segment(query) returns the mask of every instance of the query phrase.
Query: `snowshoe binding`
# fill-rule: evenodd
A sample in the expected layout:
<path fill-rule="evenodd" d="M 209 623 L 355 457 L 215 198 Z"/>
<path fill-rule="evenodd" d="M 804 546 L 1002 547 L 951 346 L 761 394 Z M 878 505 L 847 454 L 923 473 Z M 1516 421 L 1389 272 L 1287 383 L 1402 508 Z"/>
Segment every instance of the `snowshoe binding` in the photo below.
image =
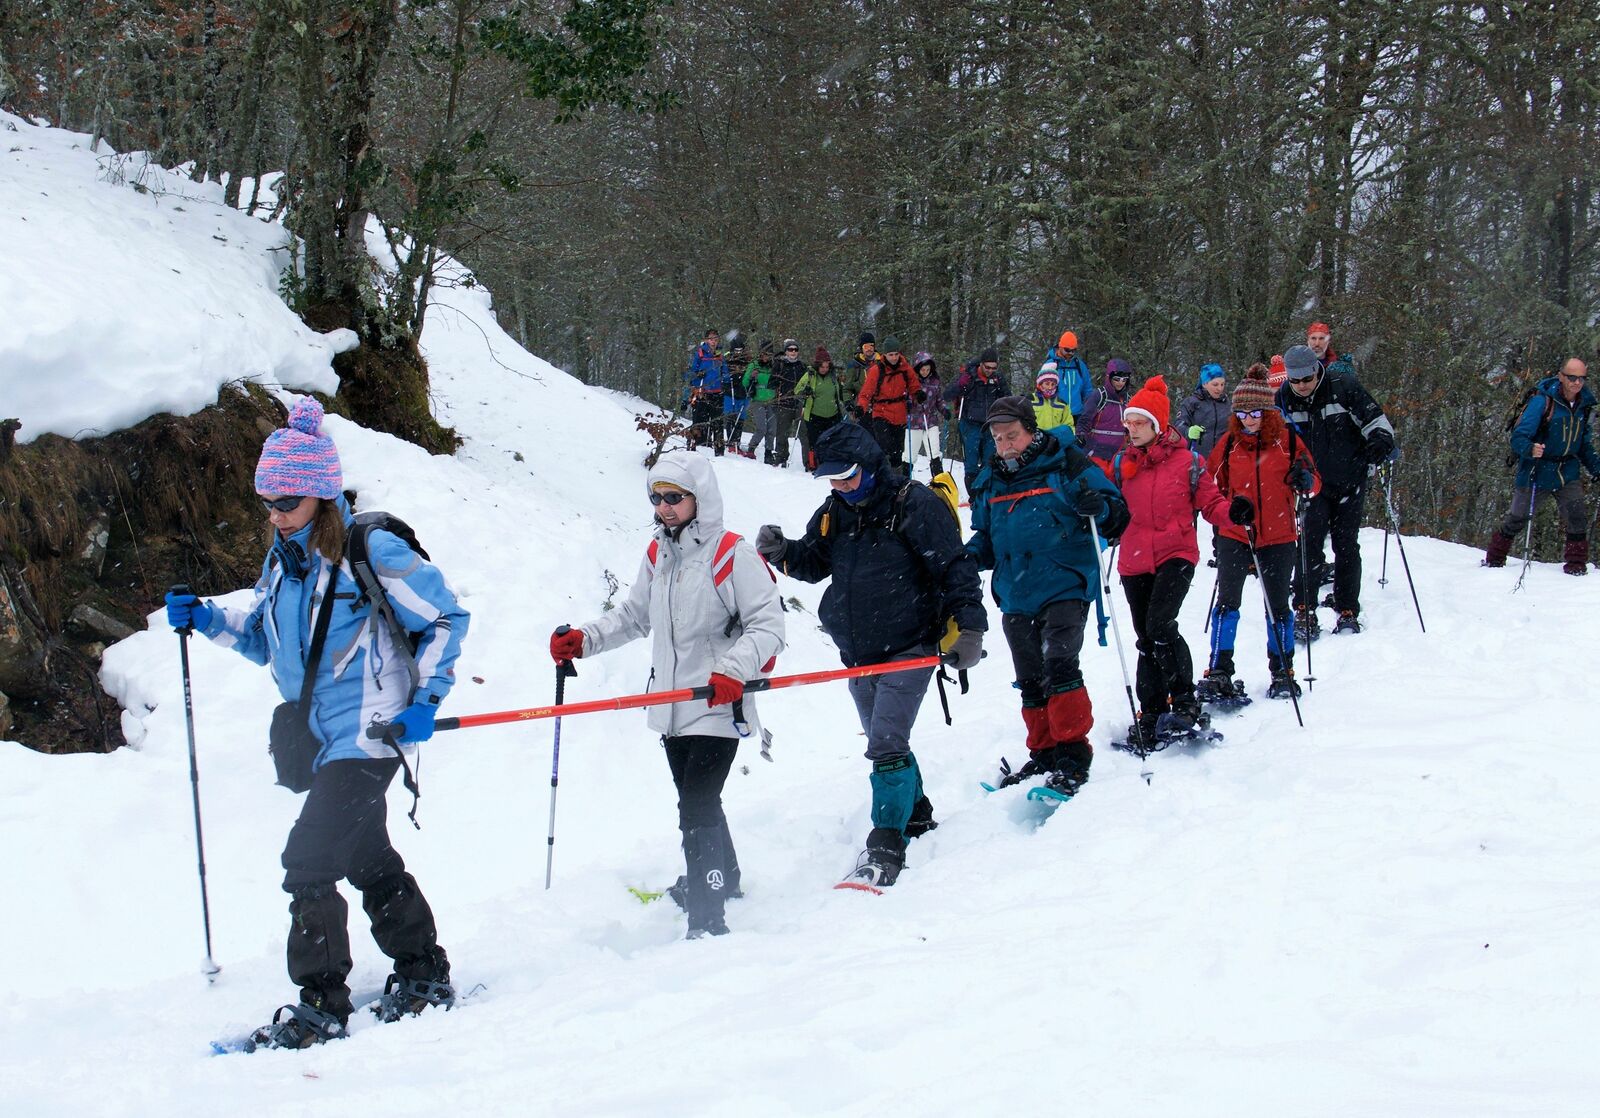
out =
<path fill-rule="evenodd" d="M 1354 610 L 1341 610 L 1332 632 L 1336 634 L 1344 632 L 1359 633 L 1363 631 L 1363 626 Z"/>
<path fill-rule="evenodd" d="M 1088 779 L 1088 771 L 1078 767 L 1061 768 L 1051 773 L 1040 787 L 1029 789 L 1028 800 L 1064 802 L 1074 797 Z"/>
<path fill-rule="evenodd" d="M 1294 678 L 1292 668 L 1273 673 L 1267 694 L 1268 699 L 1282 699 L 1299 698 L 1303 693 L 1301 688 Z"/>
<path fill-rule="evenodd" d="M 1314 609 L 1298 606 L 1295 610 L 1294 625 L 1295 640 L 1303 644 L 1312 642 L 1319 638 L 1322 632 L 1320 623 Z"/>
<path fill-rule="evenodd" d="M 416 1016 L 429 1007 L 440 1006 L 448 1010 L 456 1005 L 456 991 L 447 978 L 442 981 L 433 981 L 425 979 L 406 979 L 397 974 L 391 974 L 385 984 L 384 994 L 370 1007 L 372 1013 L 382 1022 L 391 1023 L 407 1016 Z"/>
<path fill-rule="evenodd" d="M 1206 673 L 1196 684 L 1196 698 L 1201 703 L 1219 710 L 1234 710 L 1244 707 L 1252 701 L 1242 681 L 1232 678 L 1230 674 L 1220 673 L 1213 670 Z"/>
<path fill-rule="evenodd" d="M 253 1032 L 242 1047 L 245 1052 L 252 1052 L 259 1048 L 280 1049 L 303 1049 L 347 1036 L 346 1024 L 335 1016 L 305 1003 L 282 1006 L 275 1014 L 272 1023 Z"/>
<path fill-rule="evenodd" d="M 888 828 L 875 827 L 869 835 L 866 847 L 858 858 L 856 868 L 842 881 L 836 885 L 835 889 L 850 889 L 879 894 L 894 884 L 904 866 L 905 839 L 901 832 Z"/>

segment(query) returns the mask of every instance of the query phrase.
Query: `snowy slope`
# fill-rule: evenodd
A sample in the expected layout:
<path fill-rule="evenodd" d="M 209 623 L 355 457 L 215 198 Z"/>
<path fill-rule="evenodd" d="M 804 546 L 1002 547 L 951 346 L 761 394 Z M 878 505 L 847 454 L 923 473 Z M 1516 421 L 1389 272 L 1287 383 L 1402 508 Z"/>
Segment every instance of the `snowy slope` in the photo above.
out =
<path fill-rule="evenodd" d="M 913 844 L 908 872 L 885 897 L 831 891 L 868 830 L 865 748 L 842 684 L 778 693 L 759 700 L 778 740 L 771 765 L 744 749 L 725 795 L 749 896 L 730 905 L 731 936 L 689 944 L 668 901 L 641 907 L 624 886 L 666 884 L 680 871 L 671 780 L 641 711 L 569 719 L 564 727 L 554 889 L 542 889 L 551 724 L 444 733 L 424 749 L 422 832 L 405 825 L 403 793 L 391 797 L 391 832 L 434 906 L 461 985 L 486 989 L 459 1011 L 375 1027 L 317 1051 L 210 1058 L 206 1041 L 258 1023 L 292 993 L 281 971 L 286 909 L 276 857 L 300 800 L 273 786 L 263 737 L 274 695 L 264 672 L 200 640 L 191 648 L 218 984 L 206 987 L 176 637 L 159 623 L 108 653 L 105 678 L 127 707 L 130 748 L 108 756 L 46 757 L 0 745 L 1 957 L 14 961 L 0 1008 L 0 1094 L 7 1114 L 302 1114 L 311 1106 L 390 1114 L 728 1115 L 1041 1113 L 1255 1115 L 1588 1114 L 1600 1084 L 1589 1049 L 1596 1034 L 1600 763 L 1589 746 L 1582 686 L 1536 653 L 1557 647 L 1576 665 L 1600 652 L 1591 617 L 1600 585 L 1539 566 L 1514 598 L 1515 571 L 1481 572 L 1470 550 L 1416 537 L 1407 543 L 1431 631 L 1420 634 L 1393 554 L 1387 589 L 1376 587 L 1380 536 L 1368 533 L 1367 634 L 1321 640 L 1303 731 L 1286 705 L 1264 702 L 1263 626 L 1246 611 L 1239 662 L 1258 699 L 1209 751 L 1171 750 L 1147 763 L 1102 748 L 1083 794 L 1043 823 L 1014 792 L 986 798 L 976 785 L 1023 736 L 1000 638 L 946 728 L 930 695 L 915 741 L 942 827 Z M 414 524 L 475 615 L 448 714 L 542 704 L 552 696 L 549 629 L 600 611 L 606 569 L 631 582 L 648 533 L 639 437 L 624 399 L 585 387 L 518 349 L 495 325 L 481 289 L 445 290 L 425 335 L 441 417 L 468 437 L 459 455 L 445 459 L 333 418 L 351 486 Z M 801 475 L 731 458 L 717 462 L 733 528 L 749 534 L 769 519 L 797 532 L 824 489 Z M 642 689 L 648 653 L 643 643 L 579 665 L 573 700 Z M 784 581 L 795 598 L 782 672 L 837 664 L 814 620 L 818 589 Z M 1097 708 L 1096 745 L 1127 724 L 1114 649 L 1089 647 L 1083 659 Z M 356 989 L 378 987 L 386 970 L 355 911 Z M 1186 632 L 1199 647 L 1204 581 L 1185 610 Z"/>
<path fill-rule="evenodd" d="M 305 327 L 278 296 L 278 276 L 287 263 L 287 234 L 281 228 L 224 207 L 222 189 L 148 163 L 147 156 L 89 149 L 90 136 L 42 126 L 0 111 L 0 242 L 6 262 L 0 280 L 0 416 L 21 418 L 23 443 L 49 432 L 71 437 L 110 432 L 164 411 L 186 416 L 216 401 L 218 386 L 241 378 L 333 393 L 339 384 L 329 360 L 355 340 L 348 330 L 323 336 Z"/>

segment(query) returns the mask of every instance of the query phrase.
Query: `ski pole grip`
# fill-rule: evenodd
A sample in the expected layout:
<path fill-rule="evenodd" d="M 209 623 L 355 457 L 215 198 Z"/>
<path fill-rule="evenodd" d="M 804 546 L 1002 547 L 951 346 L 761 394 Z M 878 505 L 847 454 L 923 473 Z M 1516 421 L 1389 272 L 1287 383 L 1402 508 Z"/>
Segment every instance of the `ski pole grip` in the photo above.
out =
<path fill-rule="evenodd" d="M 570 659 L 557 662 L 558 683 L 565 677 L 575 678 L 578 674 L 573 663 Z M 571 632 L 571 626 L 566 624 L 560 624 L 555 631 L 556 635 L 565 635 Z"/>
<path fill-rule="evenodd" d="M 179 583 L 171 586 L 169 590 L 170 594 L 179 595 L 188 594 L 192 593 L 190 586 L 185 583 Z M 186 637 L 192 633 L 192 626 L 186 626 L 177 631 L 182 635 Z"/>

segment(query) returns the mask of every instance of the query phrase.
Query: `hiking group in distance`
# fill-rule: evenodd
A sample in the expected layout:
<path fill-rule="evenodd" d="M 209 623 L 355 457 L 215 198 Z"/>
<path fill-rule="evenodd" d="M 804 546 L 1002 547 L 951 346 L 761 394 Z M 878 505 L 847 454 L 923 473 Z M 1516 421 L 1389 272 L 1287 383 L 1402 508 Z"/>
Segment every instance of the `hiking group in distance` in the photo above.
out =
<path fill-rule="evenodd" d="M 789 432 L 799 418 L 804 465 L 830 489 L 797 536 L 766 523 L 753 543 L 728 530 L 713 462 L 692 448 L 661 454 L 644 481 L 654 529 L 625 602 L 588 623 L 556 626 L 549 643 L 560 681 L 576 661 L 649 636 L 652 669 L 646 690 L 673 696 L 648 703 L 677 793 L 684 874 L 665 890 L 687 914 L 687 939 L 727 934 L 726 901 L 743 895 L 741 871 L 720 796 L 742 739 L 766 740 L 752 693 L 767 688 L 787 638 L 779 578 L 826 583 L 818 615 L 845 668 L 851 698 L 867 742 L 871 826 L 846 886 L 879 892 L 904 872 L 909 842 L 938 826 L 911 735 L 928 687 L 979 667 L 990 622 L 979 575 L 987 569 L 1018 692 L 1025 763 L 1001 766 L 997 788 L 1035 780 L 1030 796 L 1067 801 L 1089 781 L 1095 713 L 1079 663 L 1091 609 L 1120 636 L 1101 554 L 1112 548 L 1137 643 L 1135 672 L 1122 665 L 1131 725 L 1114 743 L 1144 754 L 1176 743 L 1213 741 L 1207 708 L 1233 710 L 1252 701 L 1235 669 L 1247 579 L 1260 583 L 1269 697 L 1300 702 L 1294 651 L 1320 635 L 1319 607 L 1335 611 L 1334 632 L 1361 633 L 1359 529 L 1367 490 L 1396 453 L 1393 427 L 1320 323 L 1311 323 L 1304 343 L 1249 369 L 1229 393 L 1223 366 L 1209 362 L 1175 411 L 1163 376 L 1134 388 L 1132 363 L 1113 356 L 1095 385 L 1070 330 L 1045 352 L 1029 394 L 1013 393 L 993 348 L 966 363 L 947 388 L 927 352 L 907 360 L 897 339 L 863 334 L 848 377 L 820 346 L 806 369 L 794 340 L 744 366 L 742 399 L 715 330 L 694 351 L 689 399 L 698 436 L 716 455 L 739 445 L 748 408 L 770 465 L 787 465 Z M 433 736 L 471 618 L 409 527 L 386 512 L 354 512 L 317 401 L 302 398 L 263 447 L 254 482 L 273 534 L 251 605 L 223 608 L 179 585 L 167 595 L 167 620 L 180 635 L 186 697 L 192 631 L 270 668 L 282 698 L 269 733 L 280 784 L 308 795 L 282 852 L 289 906 L 288 966 L 301 998 L 224 1050 L 308 1046 L 344 1036 L 355 1010 L 343 879 L 360 891 L 375 940 L 395 966 L 382 995 L 367 1006 L 383 1021 L 458 1002 L 430 906 L 387 835 L 385 790 L 400 772 L 413 796 L 416 747 Z M 1576 357 L 1530 392 L 1509 430 L 1518 468 L 1512 509 L 1483 562 L 1502 567 L 1517 532 L 1527 530 L 1539 493 L 1554 494 L 1568 529 L 1565 571 L 1586 571 L 1579 464 L 1600 477 L 1600 458 L 1589 443 L 1587 369 Z M 1205 666 L 1199 674 L 1177 618 L 1201 560 L 1197 520 L 1214 525 Z M 952 420 L 965 464 L 971 534 L 962 539 L 959 491 L 942 458 Z M 187 710 L 209 969 L 210 935 L 192 709 Z M 910 479 L 919 458 L 929 458 L 929 484 Z"/>

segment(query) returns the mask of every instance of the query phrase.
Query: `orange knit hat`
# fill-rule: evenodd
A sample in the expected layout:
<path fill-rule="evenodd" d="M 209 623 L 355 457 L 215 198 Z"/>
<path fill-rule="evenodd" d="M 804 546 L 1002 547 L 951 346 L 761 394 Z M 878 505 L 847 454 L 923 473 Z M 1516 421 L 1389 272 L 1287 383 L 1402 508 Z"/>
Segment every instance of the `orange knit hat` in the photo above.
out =
<path fill-rule="evenodd" d="M 1078 346 L 1078 339 L 1076 333 L 1070 330 L 1061 333 L 1058 343 L 1058 347 L 1070 350 L 1076 350 Z"/>

